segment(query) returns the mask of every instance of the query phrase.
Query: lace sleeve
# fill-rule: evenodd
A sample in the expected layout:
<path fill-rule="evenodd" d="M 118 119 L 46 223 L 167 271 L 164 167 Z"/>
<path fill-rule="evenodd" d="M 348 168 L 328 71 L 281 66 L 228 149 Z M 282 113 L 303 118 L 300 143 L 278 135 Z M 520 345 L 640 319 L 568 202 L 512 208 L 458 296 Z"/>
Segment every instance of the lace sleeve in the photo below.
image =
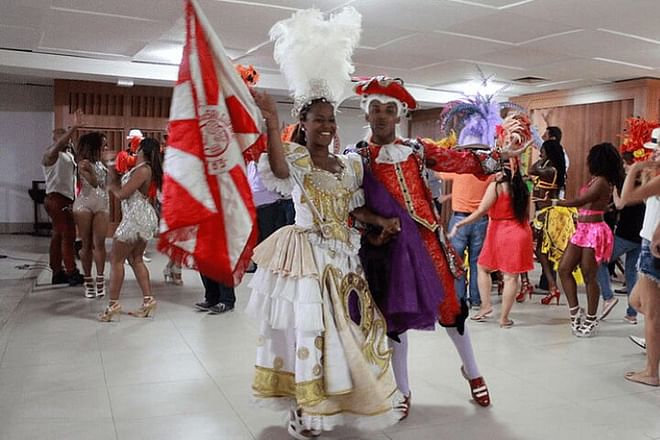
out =
<path fill-rule="evenodd" d="M 257 171 L 262 182 L 268 190 L 275 191 L 285 196 L 291 196 L 294 186 L 294 181 L 291 175 L 283 180 L 274 175 L 270 167 L 268 159 L 268 154 L 264 152 L 261 156 L 257 164 Z"/>
<path fill-rule="evenodd" d="M 352 194 L 349 203 L 349 212 L 357 208 L 364 206 L 366 202 L 364 192 L 362 188 L 364 173 L 362 158 L 358 153 L 350 153 L 345 156 L 352 176 L 354 184 L 352 188 Z"/>

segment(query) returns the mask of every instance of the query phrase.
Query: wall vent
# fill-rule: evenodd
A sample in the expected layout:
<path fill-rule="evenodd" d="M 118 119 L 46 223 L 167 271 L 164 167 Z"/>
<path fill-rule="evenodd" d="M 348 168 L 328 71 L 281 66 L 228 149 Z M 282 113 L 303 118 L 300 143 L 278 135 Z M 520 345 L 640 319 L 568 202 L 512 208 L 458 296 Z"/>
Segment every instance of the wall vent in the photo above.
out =
<path fill-rule="evenodd" d="M 514 82 L 528 84 L 537 84 L 543 82 L 547 82 L 548 80 L 544 78 L 530 76 L 524 77 L 523 77 L 511 80 Z"/>

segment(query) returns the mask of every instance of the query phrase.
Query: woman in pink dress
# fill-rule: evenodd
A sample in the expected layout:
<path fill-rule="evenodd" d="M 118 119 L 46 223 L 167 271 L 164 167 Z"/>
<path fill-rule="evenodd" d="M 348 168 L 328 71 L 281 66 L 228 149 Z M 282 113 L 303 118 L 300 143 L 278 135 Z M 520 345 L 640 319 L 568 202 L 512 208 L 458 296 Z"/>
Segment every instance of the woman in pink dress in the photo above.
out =
<path fill-rule="evenodd" d="M 483 321 L 493 313 L 491 299 L 491 272 L 502 271 L 504 282 L 501 316 L 499 322 L 501 328 L 510 328 L 515 323 L 508 317 L 519 288 L 519 274 L 533 270 L 533 242 L 528 213 L 529 205 L 529 192 L 518 170 L 513 171 L 505 167 L 503 172 L 498 174 L 496 180 L 489 185 L 478 209 L 469 216 L 458 222 L 452 229 L 450 236 L 454 235 L 460 227 L 473 222 L 488 213 L 489 222 L 483 247 L 478 262 L 478 282 L 481 301 L 480 311 L 470 319 L 477 321 Z"/>

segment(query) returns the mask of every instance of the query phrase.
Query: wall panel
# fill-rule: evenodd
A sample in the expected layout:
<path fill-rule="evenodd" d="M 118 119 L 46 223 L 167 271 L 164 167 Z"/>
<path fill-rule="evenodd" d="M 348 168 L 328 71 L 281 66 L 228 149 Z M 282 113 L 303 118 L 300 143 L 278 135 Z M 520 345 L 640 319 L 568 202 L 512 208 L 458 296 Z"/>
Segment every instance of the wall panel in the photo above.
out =
<path fill-rule="evenodd" d="M 54 118 L 56 127 L 66 127 L 71 125 L 74 111 L 79 108 L 85 113 L 86 126 L 78 132 L 76 136 L 92 131 L 103 131 L 108 138 L 108 147 L 115 151 L 119 151 L 127 146 L 126 136 L 131 128 L 139 128 L 146 137 L 153 137 L 162 142 L 168 122 L 172 88 L 141 86 L 126 88 L 107 83 L 66 80 L 54 80 Z M 120 206 L 117 200 L 111 200 L 111 222 L 109 234 L 113 232 L 121 218 Z"/>
<path fill-rule="evenodd" d="M 562 129 L 563 135 L 562 143 L 569 157 L 570 167 L 568 172 L 567 189 L 566 194 L 569 199 L 576 196 L 581 186 L 588 181 L 589 177 L 586 159 L 590 148 L 598 143 L 609 142 L 617 146 L 619 145 L 619 134 L 623 132 L 626 118 L 633 115 L 634 103 L 633 99 L 618 101 L 604 102 L 580 105 L 563 106 L 553 108 L 532 110 L 532 114 L 542 113 L 542 119 L 546 126 L 558 126 Z M 545 126 L 538 129 L 544 130 Z"/>

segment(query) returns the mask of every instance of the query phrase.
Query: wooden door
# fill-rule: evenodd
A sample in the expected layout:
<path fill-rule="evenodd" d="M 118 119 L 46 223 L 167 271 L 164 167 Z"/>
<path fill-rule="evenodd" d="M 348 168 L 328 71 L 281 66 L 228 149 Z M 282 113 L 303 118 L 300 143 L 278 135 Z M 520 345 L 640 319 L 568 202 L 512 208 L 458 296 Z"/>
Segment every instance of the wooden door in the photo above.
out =
<path fill-rule="evenodd" d="M 86 126 L 76 132 L 76 139 L 83 134 L 95 131 L 103 132 L 107 136 L 109 148 L 118 152 L 127 147 L 128 143 L 126 137 L 130 129 L 139 128 L 146 137 L 154 137 L 160 142 L 166 133 L 172 94 L 172 88 L 162 87 L 138 86 L 130 88 L 119 87 L 114 84 L 83 81 L 63 80 L 55 80 L 54 88 L 55 118 L 55 127 L 68 127 L 72 122 L 73 114 L 78 108 L 82 109 L 85 115 Z M 110 223 L 107 236 L 112 235 L 121 219 L 121 213 L 119 201 L 111 195 L 110 208 Z"/>

